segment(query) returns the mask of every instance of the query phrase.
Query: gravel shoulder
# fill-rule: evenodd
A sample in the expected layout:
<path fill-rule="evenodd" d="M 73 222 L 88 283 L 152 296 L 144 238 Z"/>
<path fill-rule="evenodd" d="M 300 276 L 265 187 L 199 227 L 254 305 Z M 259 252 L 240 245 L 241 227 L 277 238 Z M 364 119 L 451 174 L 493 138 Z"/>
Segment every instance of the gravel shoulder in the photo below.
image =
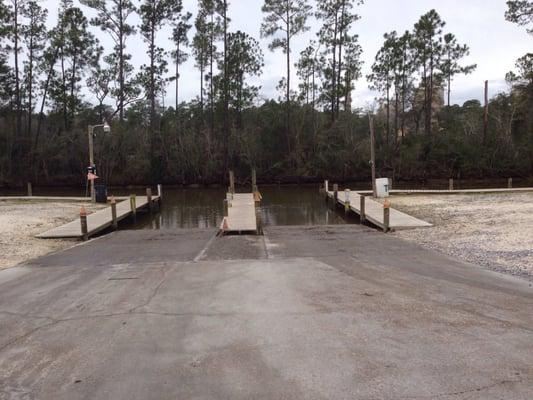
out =
<path fill-rule="evenodd" d="M 392 207 L 434 224 L 432 228 L 408 230 L 395 232 L 394 235 L 402 238 L 482 266 L 498 271 L 533 278 L 533 193 L 503 193 L 501 194 L 452 195 L 399 195 L 390 197 Z"/>
<path fill-rule="evenodd" d="M 0 201 L 0 269 L 7 268 L 46 254 L 73 246 L 77 241 L 61 240 L 52 240 L 36 239 L 35 235 L 73 220 L 79 216 L 79 211 L 82 204 L 90 212 L 103 208 L 105 206 L 76 202 L 52 202 Z"/>

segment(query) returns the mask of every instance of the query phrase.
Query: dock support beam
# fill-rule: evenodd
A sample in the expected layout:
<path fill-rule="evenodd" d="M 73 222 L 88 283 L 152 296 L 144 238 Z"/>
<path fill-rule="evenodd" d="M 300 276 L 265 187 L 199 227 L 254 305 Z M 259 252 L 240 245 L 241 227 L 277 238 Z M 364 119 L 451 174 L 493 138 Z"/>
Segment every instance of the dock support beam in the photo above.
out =
<path fill-rule="evenodd" d="M 28 197 L 32 197 L 32 184 L 33 183 L 29 182 L 27 184 L 27 195 Z"/>
<path fill-rule="evenodd" d="M 80 212 L 80 222 L 81 226 L 82 240 L 87 242 L 88 238 L 88 230 L 87 217 L 87 213 L 84 207 L 81 207 Z"/>
<path fill-rule="evenodd" d="M 365 197 L 366 196 L 362 195 L 360 197 L 360 221 L 362 225 L 366 220 L 365 201 Z"/>
<path fill-rule="evenodd" d="M 111 203 L 112 222 L 113 229 L 116 230 L 118 229 L 118 223 L 116 205 L 116 201 L 114 196 L 112 196 L 111 198 L 110 205 Z"/>

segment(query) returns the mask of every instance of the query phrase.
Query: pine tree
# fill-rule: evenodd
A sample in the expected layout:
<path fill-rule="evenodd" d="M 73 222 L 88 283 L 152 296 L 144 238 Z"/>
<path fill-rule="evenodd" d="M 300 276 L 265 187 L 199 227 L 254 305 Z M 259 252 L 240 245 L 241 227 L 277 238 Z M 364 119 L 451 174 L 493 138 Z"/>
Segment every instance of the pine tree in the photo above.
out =
<path fill-rule="evenodd" d="M 188 36 L 188 33 L 192 25 L 189 22 L 192 16 L 191 12 L 187 12 L 175 20 L 171 38 L 176 48 L 172 51 L 171 56 L 174 61 L 176 69 L 174 78 L 175 82 L 175 103 L 176 129 L 178 130 L 180 125 L 179 110 L 179 89 L 180 65 L 187 61 L 189 55 L 185 50 L 190 44 Z"/>
<path fill-rule="evenodd" d="M 136 83 L 132 78 L 133 68 L 129 62 L 132 56 L 125 52 L 127 38 L 135 33 L 134 27 L 126 21 L 136 10 L 132 0 L 80 0 L 81 3 L 93 9 L 97 12 L 97 16 L 91 20 L 91 24 L 95 26 L 99 26 L 102 30 L 108 33 L 114 43 L 114 52 L 106 57 L 105 60 L 111 67 L 114 71 L 114 76 L 116 76 L 117 86 L 111 92 L 113 96 L 117 99 L 117 112 L 121 121 L 124 119 L 124 112 L 127 105 L 138 97 L 138 91 Z"/>
<path fill-rule="evenodd" d="M 275 37 L 269 45 L 270 51 L 281 48 L 286 57 L 286 64 L 287 70 L 285 83 L 286 89 L 286 123 L 287 149 L 290 156 L 291 152 L 291 145 L 290 102 L 290 84 L 291 64 L 290 60 L 291 44 L 291 40 L 296 36 L 310 29 L 306 24 L 312 9 L 306 0 L 265 0 L 262 10 L 265 14 L 261 28 L 261 37 L 270 37 L 282 33 L 284 37 Z"/>
<path fill-rule="evenodd" d="M 24 84 L 27 102 L 26 107 L 28 115 L 27 118 L 27 137 L 31 137 L 35 94 L 35 84 L 38 79 L 39 71 L 37 65 L 42 56 L 46 41 L 46 28 L 45 24 L 47 17 L 47 10 L 43 9 L 37 2 L 32 0 L 24 4 L 22 8 L 22 16 L 27 19 L 27 24 L 22 27 L 21 31 L 24 43 L 27 50 L 26 59 L 24 63 Z"/>

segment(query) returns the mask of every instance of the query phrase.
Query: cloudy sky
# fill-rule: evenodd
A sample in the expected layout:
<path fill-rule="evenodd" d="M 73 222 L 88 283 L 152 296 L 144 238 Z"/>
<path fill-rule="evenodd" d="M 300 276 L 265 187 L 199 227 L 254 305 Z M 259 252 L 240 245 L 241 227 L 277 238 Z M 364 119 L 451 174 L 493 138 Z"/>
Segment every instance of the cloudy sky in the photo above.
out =
<path fill-rule="evenodd" d="M 358 7 L 358 12 L 361 18 L 353 27 L 353 32 L 359 34 L 363 52 L 363 78 L 358 81 L 353 95 L 354 105 L 363 107 L 372 102 L 376 94 L 369 90 L 364 76 L 368 73 L 374 57 L 382 43 L 382 37 L 385 32 L 411 30 L 414 24 L 422 14 L 434 8 L 446 23 L 445 31 L 453 33 L 457 36 L 460 42 L 468 44 L 471 50 L 470 56 L 464 59 L 464 63 L 475 63 L 479 66 L 475 72 L 467 76 L 457 76 L 452 85 L 452 102 L 462 104 L 465 100 L 473 98 L 482 99 L 483 80 L 489 80 L 490 95 L 506 89 L 504 75 L 513 68 L 515 60 L 532 49 L 533 37 L 529 36 L 524 28 L 505 21 L 504 14 L 506 9 L 505 0 L 365 0 L 365 4 Z M 230 0 L 231 30 L 241 30 L 260 40 L 265 56 L 265 65 L 263 73 L 257 83 L 262 87 L 261 97 L 278 97 L 275 87 L 285 72 L 285 59 L 281 51 L 271 52 L 267 49 L 268 39 L 260 39 L 260 27 L 262 18 L 261 7 L 264 0 Z M 191 59 L 182 67 L 181 94 L 182 99 L 190 99 L 198 95 L 199 85 L 199 73 L 194 67 L 194 63 Z M 320 25 L 313 17 L 309 22 L 310 31 L 294 39 L 293 57 L 294 61 L 301 50 L 315 37 Z M 146 46 L 139 37 L 128 39 L 128 50 L 133 56 L 133 63 L 138 66 L 147 61 Z M 58 2 L 54 0 L 44 0 L 43 4 L 49 9 L 50 15 L 49 25 L 54 25 L 57 14 L 55 10 Z M 171 51 L 171 44 L 167 38 L 170 34 L 170 30 L 162 30 L 158 37 L 159 45 Z M 93 27 L 94 32 L 109 51 L 111 46 L 106 34 Z M 196 13 L 197 0 L 184 0 L 184 9 Z M 173 88 L 169 87 L 167 101 L 169 105 L 174 103 Z M 137 16 L 131 18 L 131 23 L 138 23 Z M 93 13 L 82 5 L 88 16 Z M 134 0 L 135 4 L 141 4 L 139 0 Z M 90 100 L 89 93 L 86 100 Z"/>

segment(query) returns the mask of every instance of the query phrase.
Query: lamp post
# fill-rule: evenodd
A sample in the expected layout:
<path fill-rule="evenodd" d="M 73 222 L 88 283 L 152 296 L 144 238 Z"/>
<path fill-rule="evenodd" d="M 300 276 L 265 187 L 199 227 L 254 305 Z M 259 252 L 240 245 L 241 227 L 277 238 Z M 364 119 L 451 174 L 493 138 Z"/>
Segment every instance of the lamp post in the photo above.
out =
<path fill-rule="evenodd" d="M 88 128 L 89 155 L 90 165 L 91 169 L 95 166 L 94 161 L 94 139 L 95 135 L 94 130 L 97 128 L 103 128 L 104 133 L 111 133 L 111 128 L 105 119 L 103 124 L 95 125 L 89 125 Z M 96 203 L 95 188 L 94 179 L 91 179 L 90 182 L 91 195 L 91 199 L 92 203 Z M 96 174 L 96 171 L 93 172 Z"/>

